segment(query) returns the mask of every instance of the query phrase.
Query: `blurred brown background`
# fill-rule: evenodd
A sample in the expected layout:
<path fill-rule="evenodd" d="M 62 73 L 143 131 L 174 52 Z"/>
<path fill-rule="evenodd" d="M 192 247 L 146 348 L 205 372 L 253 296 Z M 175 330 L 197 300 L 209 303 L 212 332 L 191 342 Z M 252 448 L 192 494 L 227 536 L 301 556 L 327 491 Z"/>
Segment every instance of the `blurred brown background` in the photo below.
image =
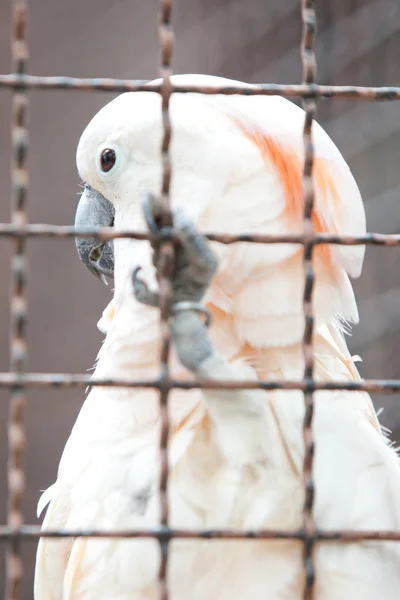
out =
<path fill-rule="evenodd" d="M 175 72 L 205 72 L 253 82 L 295 83 L 300 81 L 301 67 L 298 48 L 301 37 L 299 0 L 174 0 L 173 22 L 177 38 L 172 62 Z M 36 0 L 29 9 L 30 73 L 40 75 L 66 75 L 85 77 L 152 78 L 157 75 L 158 45 L 156 22 L 158 3 L 135 0 Z M 73 241 L 30 240 L 29 247 L 29 371 L 83 372 L 92 366 L 102 338 L 95 325 L 111 293 L 88 274 L 78 261 Z M 30 95 L 30 174 L 29 216 L 30 222 L 72 224 L 77 201 L 78 181 L 75 168 L 75 148 L 81 132 L 93 114 L 113 96 L 109 94 L 65 91 L 31 91 Z M 320 84 L 400 85 L 400 3 L 396 0 L 323 0 L 317 8 L 319 27 L 317 50 Z M 376 103 L 332 100 L 320 102 L 319 119 L 348 160 L 364 196 L 369 230 L 393 234 L 400 231 L 400 174 L 399 169 L 400 103 Z M 362 374 L 372 378 L 400 378 L 400 288 L 399 249 L 368 248 L 363 275 L 356 285 L 361 321 L 350 341 L 353 352 L 363 355 Z M 53 481 L 61 452 L 84 397 L 83 391 L 40 391 L 28 391 L 27 425 L 28 435 L 27 462 L 26 523 L 36 523 L 35 510 L 40 491 Z M 0 174 L 1 188 L 0 221 L 9 221 L 10 91 L 0 90 Z M 0 371 L 8 370 L 8 294 L 10 241 L 0 239 Z M 0 390 L 0 522 L 5 523 L 6 485 L 6 427 L 8 394 Z M 11 8 L 6 0 L 0 3 L 0 72 L 10 72 L 9 32 Z M 380 419 L 393 430 L 393 438 L 400 441 L 400 397 L 374 397 L 376 407 L 386 407 Z M 26 569 L 24 599 L 31 599 L 35 542 L 25 542 Z M 5 579 L 1 563 L 0 584 Z"/>

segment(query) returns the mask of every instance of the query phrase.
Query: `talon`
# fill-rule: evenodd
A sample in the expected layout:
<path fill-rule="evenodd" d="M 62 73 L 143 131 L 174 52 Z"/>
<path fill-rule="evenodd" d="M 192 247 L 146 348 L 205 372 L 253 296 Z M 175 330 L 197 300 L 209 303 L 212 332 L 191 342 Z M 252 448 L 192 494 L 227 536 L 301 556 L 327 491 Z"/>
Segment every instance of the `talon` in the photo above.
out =
<path fill-rule="evenodd" d="M 142 279 L 138 277 L 138 272 L 142 269 L 139 265 L 133 272 L 132 277 L 132 281 L 134 290 L 135 298 L 141 303 L 146 305 L 155 307 L 159 305 L 159 297 L 157 293 L 150 290 L 147 285 Z"/>
<path fill-rule="evenodd" d="M 139 271 L 141 271 L 141 267 L 139 265 L 133 272 L 132 277 L 132 281 L 136 298 L 140 301 L 142 301 L 141 298 L 145 296 L 149 293 L 149 290 L 147 284 L 140 278 L 138 276 Z"/>
<path fill-rule="evenodd" d="M 161 202 L 157 197 L 150 193 L 146 193 L 143 198 L 142 203 L 144 215 L 149 231 L 153 234 L 158 236 L 160 232 L 161 223 L 161 219 L 163 212 L 163 206 Z"/>
<path fill-rule="evenodd" d="M 132 275 L 133 285 L 135 286 L 137 282 L 141 282 L 144 283 L 137 275 L 139 271 L 141 271 L 142 268 L 139 266 L 135 268 Z"/>

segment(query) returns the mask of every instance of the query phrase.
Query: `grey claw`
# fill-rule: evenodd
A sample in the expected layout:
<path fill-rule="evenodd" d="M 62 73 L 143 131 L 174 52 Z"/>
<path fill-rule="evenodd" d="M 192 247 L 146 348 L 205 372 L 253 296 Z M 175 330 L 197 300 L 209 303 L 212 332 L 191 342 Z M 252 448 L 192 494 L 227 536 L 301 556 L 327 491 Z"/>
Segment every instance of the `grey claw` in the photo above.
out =
<path fill-rule="evenodd" d="M 146 193 L 143 197 L 142 203 L 144 215 L 146 222 L 150 232 L 155 235 L 159 235 L 160 227 L 161 223 L 159 222 L 162 214 L 162 209 L 163 209 L 161 201 L 157 197 L 150 193 Z"/>
<path fill-rule="evenodd" d="M 137 267 L 134 271 L 132 275 L 132 280 L 134 291 L 135 296 L 138 301 L 143 304 L 150 306 L 155 307 L 159 306 L 159 297 L 157 293 L 150 290 L 147 285 L 142 279 L 138 277 L 138 273 L 141 269 L 141 267 Z"/>
<path fill-rule="evenodd" d="M 179 232 L 179 238 L 181 245 L 189 258 L 189 262 L 194 266 L 195 264 L 199 270 L 199 276 L 201 272 L 205 284 L 207 277 L 210 281 L 216 271 L 218 266 L 218 262 L 214 253 L 211 249 L 206 239 L 201 235 L 190 221 L 186 219 L 184 215 L 179 215 L 178 219 L 174 219 L 174 224 L 177 228 Z"/>
<path fill-rule="evenodd" d="M 144 217 L 151 234 L 150 241 L 153 251 L 153 263 L 157 268 L 161 245 L 168 240 L 173 240 L 175 247 L 175 267 L 171 277 L 172 291 L 171 303 L 183 302 L 193 302 L 198 303 L 203 297 L 217 269 L 218 264 L 216 256 L 209 246 L 207 241 L 197 230 L 194 224 L 187 218 L 182 210 L 176 211 L 173 216 L 173 223 L 168 222 L 171 216 L 161 201 L 151 193 L 147 193 L 143 199 L 143 207 Z M 150 291 L 145 283 L 137 276 L 139 268 L 133 274 L 133 285 L 136 298 L 139 302 L 152 306 L 159 306 L 159 296 L 154 292 Z"/>

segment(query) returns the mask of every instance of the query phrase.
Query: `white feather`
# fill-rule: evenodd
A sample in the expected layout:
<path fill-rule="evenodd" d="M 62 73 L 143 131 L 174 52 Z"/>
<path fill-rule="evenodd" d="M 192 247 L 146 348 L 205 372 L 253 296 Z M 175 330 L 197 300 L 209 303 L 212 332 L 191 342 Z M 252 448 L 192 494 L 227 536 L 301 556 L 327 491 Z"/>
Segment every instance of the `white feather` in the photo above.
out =
<path fill-rule="evenodd" d="M 43 492 L 38 502 L 37 509 L 37 518 L 41 518 L 40 517 L 43 511 L 50 502 L 52 499 L 54 492 L 55 484 L 53 484 Z"/>

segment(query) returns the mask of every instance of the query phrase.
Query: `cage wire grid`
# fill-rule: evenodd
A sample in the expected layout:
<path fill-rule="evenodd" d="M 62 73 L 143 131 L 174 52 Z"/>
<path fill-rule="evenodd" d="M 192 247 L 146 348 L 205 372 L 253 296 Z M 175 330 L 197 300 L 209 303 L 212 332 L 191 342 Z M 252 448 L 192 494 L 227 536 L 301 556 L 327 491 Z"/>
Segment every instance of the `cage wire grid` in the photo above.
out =
<path fill-rule="evenodd" d="M 312 427 L 314 403 L 313 394 L 319 390 L 339 390 L 394 393 L 400 391 L 400 380 L 377 380 L 316 382 L 313 377 L 313 330 L 312 295 L 314 283 L 313 249 L 320 244 L 400 246 L 400 236 L 369 233 L 358 235 L 316 234 L 312 221 L 314 197 L 312 124 L 316 114 L 316 103 L 321 98 L 345 98 L 361 100 L 400 100 L 400 87 L 325 86 L 316 84 L 316 62 L 314 50 L 316 27 L 315 0 L 300 0 L 303 31 L 301 46 L 303 81 L 300 85 L 258 84 L 246 89 L 230 85 L 216 87 L 187 85 L 176 87 L 171 80 L 171 59 L 174 39 L 171 24 L 172 0 L 160 0 L 159 20 L 160 60 L 161 83 L 151 83 L 145 80 L 87 79 L 64 77 L 39 77 L 27 74 L 26 63 L 28 56 L 26 33 L 27 4 L 25 0 L 13 0 L 12 47 L 13 73 L 0 75 L 0 88 L 11 89 L 13 93 L 12 138 L 12 178 L 11 223 L 0 223 L 0 236 L 13 240 L 10 325 L 10 371 L 0 373 L 0 387 L 11 389 L 8 429 L 9 443 L 8 484 L 8 524 L 0 527 L 0 540 L 8 543 L 5 600 L 20 599 L 23 571 L 21 544 L 23 539 L 79 537 L 106 538 L 154 538 L 160 542 L 159 596 L 161 600 L 168 600 L 167 574 L 168 562 L 168 544 L 173 539 L 221 539 L 296 540 L 303 544 L 304 581 L 303 600 L 313 600 L 315 573 L 313 559 L 313 550 L 316 542 L 378 540 L 400 541 L 400 532 L 392 531 L 318 530 L 313 517 L 314 490 L 313 475 L 314 442 Z M 27 91 L 33 88 L 118 92 L 133 91 L 157 92 L 161 95 L 163 132 L 161 152 L 162 174 L 161 196 L 167 210 L 164 216 L 164 226 L 173 224 L 170 209 L 170 185 L 172 173 L 169 151 L 172 129 L 169 113 L 170 98 L 173 93 L 183 93 L 259 95 L 279 95 L 302 98 L 305 111 L 303 135 L 305 156 L 303 174 L 304 208 L 304 234 L 269 235 L 244 233 L 239 235 L 207 233 L 208 239 L 225 244 L 241 242 L 256 243 L 295 243 L 304 246 L 304 284 L 303 305 L 305 324 L 303 341 L 304 377 L 300 380 L 270 381 L 180 381 L 171 378 L 168 368 L 168 360 L 171 341 L 167 300 L 171 295 L 170 277 L 174 264 L 174 246 L 170 241 L 163 244 L 157 269 L 161 300 L 160 315 L 161 340 L 160 376 L 154 380 L 101 379 L 79 374 L 26 373 L 27 346 L 25 333 L 27 308 L 26 291 L 26 239 L 40 237 L 62 238 L 91 237 L 104 241 L 117 238 L 148 239 L 148 235 L 130 230 L 116 232 L 111 228 L 81 228 L 27 223 L 26 207 L 29 184 L 26 162 L 28 147 L 28 132 L 26 122 L 28 102 Z M 112 531 L 90 530 L 53 530 L 41 531 L 39 526 L 25 525 L 22 512 L 22 501 L 25 485 L 24 459 L 25 443 L 24 412 L 26 387 L 83 387 L 88 386 L 156 388 L 160 393 L 160 526 L 152 529 Z M 168 394 L 173 388 L 298 390 L 304 393 L 305 414 L 303 423 L 304 453 L 303 471 L 304 491 L 303 524 L 299 530 L 238 530 L 230 529 L 198 530 L 172 529 L 168 527 Z"/>

